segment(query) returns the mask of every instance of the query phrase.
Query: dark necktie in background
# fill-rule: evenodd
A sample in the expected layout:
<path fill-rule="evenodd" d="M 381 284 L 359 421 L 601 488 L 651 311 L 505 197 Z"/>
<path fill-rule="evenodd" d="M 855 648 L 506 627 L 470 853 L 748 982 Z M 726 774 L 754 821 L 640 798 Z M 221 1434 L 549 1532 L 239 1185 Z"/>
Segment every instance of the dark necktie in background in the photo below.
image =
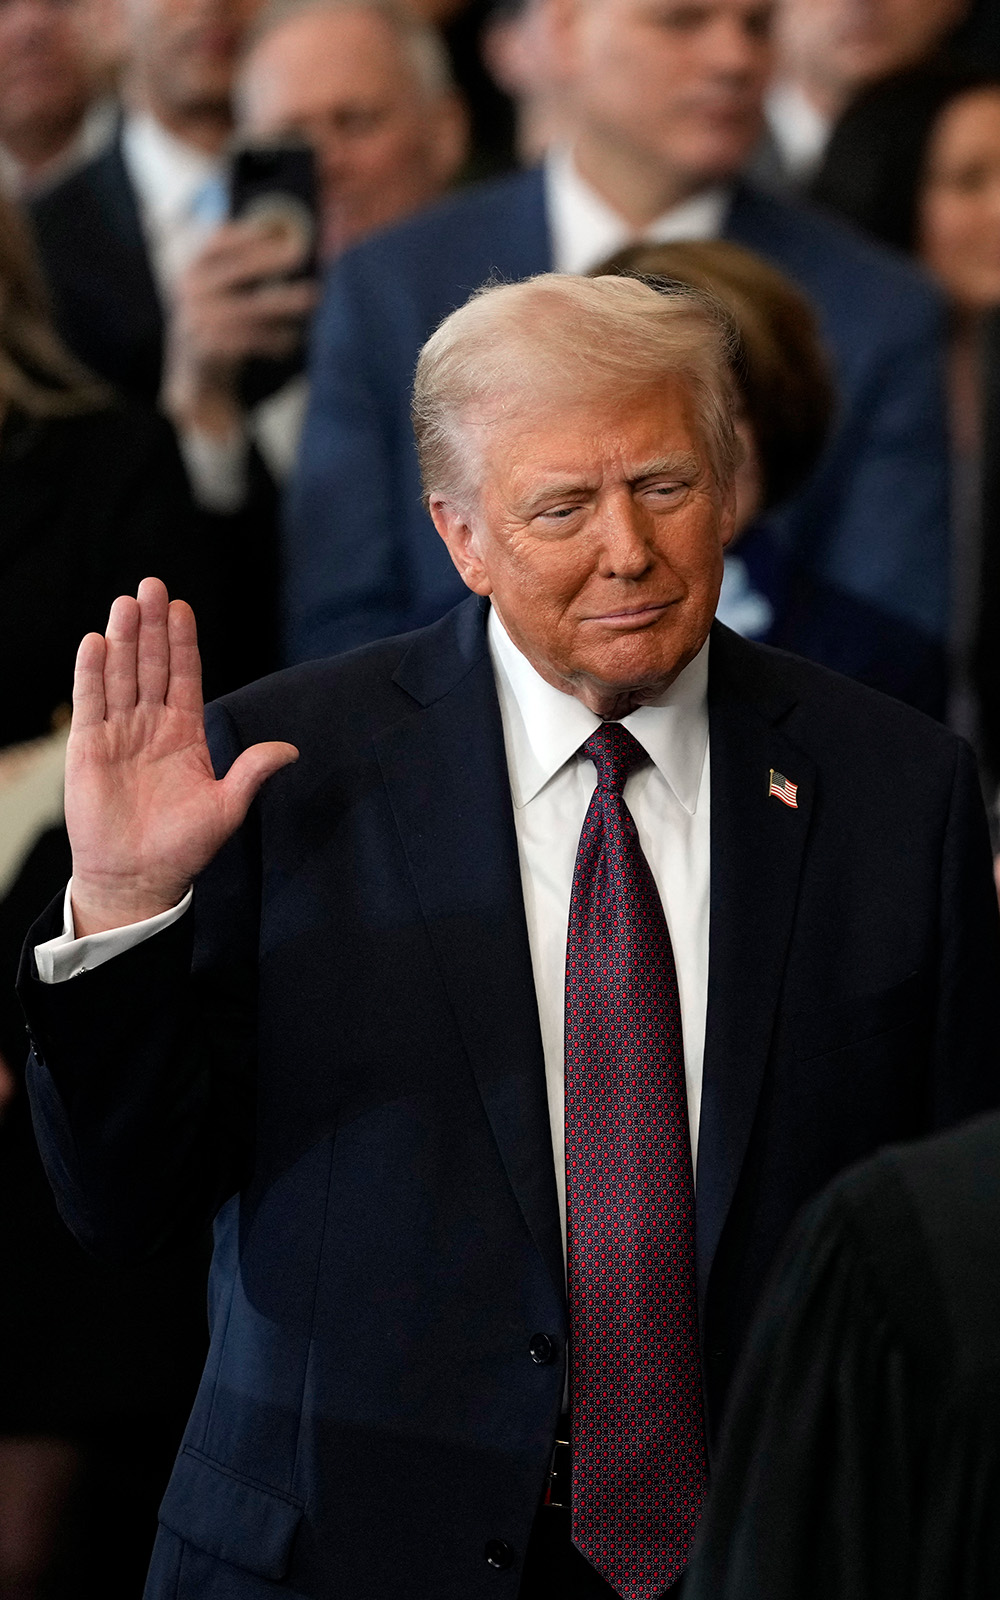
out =
<path fill-rule="evenodd" d="M 653 1600 L 680 1577 L 693 1541 L 707 1485 L 696 1299 L 694 1193 L 677 976 L 662 904 L 623 795 L 626 777 L 650 758 L 621 724 L 607 721 L 581 747 L 597 768 L 598 783 L 582 829 L 571 893 L 566 968 L 565 1118 L 572 1429 L 572 1540 L 578 1549 L 624 1600 Z"/>

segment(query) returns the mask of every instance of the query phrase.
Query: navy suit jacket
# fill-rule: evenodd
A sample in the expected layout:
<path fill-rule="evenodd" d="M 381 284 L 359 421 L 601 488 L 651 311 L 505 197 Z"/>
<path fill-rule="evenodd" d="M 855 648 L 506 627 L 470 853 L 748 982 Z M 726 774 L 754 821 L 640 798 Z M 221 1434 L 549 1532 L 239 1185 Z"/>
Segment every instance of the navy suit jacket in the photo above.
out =
<path fill-rule="evenodd" d="M 160 390 L 164 318 L 142 229 L 137 199 L 123 159 L 119 138 L 97 157 L 29 204 L 29 214 L 53 303 L 58 328 L 67 345 L 84 363 L 123 392 L 155 404 Z"/>
<path fill-rule="evenodd" d="M 743 185 L 736 188 L 725 235 L 771 260 L 806 290 L 818 311 L 842 392 L 839 426 L 823 462 L 801 496 L 742 548 L 778 612 L 772 640 L 937 712 L 943 708 L 943 652 L 948 589 L 947 431 L 942 385 L 942 307 L 934 289 L 908 264 L 816 212 Z M 297 475 L 291 487 L 286 515 L 286 650 L 291 660 L 309 659 L 429 622 L 461 598 L 461 583 L 421 504 L 418 468 L 409 419 L 410 386 L 419 349 L 439 321 L 491 277 L 512 281 L 550 269 L 551 251 L 541 174 L 533 171 L 469 190 L 358 246 L 332 269 L 313 331 L 310 405 Z"/>
<path fill-rule="evenodd" d="M 34 1041 L 28 1076 L 41 1148 L 66 1220 L 88 1246 L 120 1259 L 141 1256 L 218 1211 L 210 1361 L 163 1509 L 148 1600 L 275 1600 L 282 1594 L 337 1600 L 512 1600 L 562 1404 L 566 1329 L 564 1274 L 542 1054 L 502 731 L 480 600 L 471 599 L 429 629 L 269 678 L 209 708 L 211 743 L 220 771 L 251 741 L 293 739 L 302 757 L 265 787 L 243 828 L 198 882 L 194 915 L 108 964 L 54 988 L 36 980 L 30 950 L 62 925 L 58 904 L 30 932 L 20 985 Z M 761 1279 L 796 1209 L 845 1165 L 883 1144 L 948 1124 L 1000 1101 L 1000 931 L 974 760 L 958 738 L 903 705 L 715 627 L 710 653 L 711 939 L 697 1194 L 698 1277 L 708 1410 L 713 1433 Z M 798 784 L 797 810 L 767 796 L 772 766 Z M 491 1539 L 512 1551 L 506 1572 L 483 1559 Z M 537 1365 L 528 1347 L 544 1331 L 554 1359 Z"/>

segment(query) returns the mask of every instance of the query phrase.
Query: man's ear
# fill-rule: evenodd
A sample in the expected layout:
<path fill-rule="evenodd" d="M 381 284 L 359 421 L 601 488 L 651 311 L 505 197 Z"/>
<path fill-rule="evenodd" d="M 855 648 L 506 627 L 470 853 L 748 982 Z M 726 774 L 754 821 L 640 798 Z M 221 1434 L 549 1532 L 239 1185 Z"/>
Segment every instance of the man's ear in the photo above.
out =
<path fill-rule="evenodd" d="M 728 547 L 736 535 L 737 504 L 736 479 L 734 475 L 730 481 L 728 488 L 724 489 L 721 496 L 720 511 L 720 529 L 721 541 L 723 548 Z"/>
<path fill-rule="evenodd" d="M 488 596 L 492 591 L 492 586 L 478 548 L 478 542 L 467 511 L 439 494 L 429 496 L 428 509 L 437 531 L 446 544 L 453 563 L 468 588 L 479 595 Z"/>

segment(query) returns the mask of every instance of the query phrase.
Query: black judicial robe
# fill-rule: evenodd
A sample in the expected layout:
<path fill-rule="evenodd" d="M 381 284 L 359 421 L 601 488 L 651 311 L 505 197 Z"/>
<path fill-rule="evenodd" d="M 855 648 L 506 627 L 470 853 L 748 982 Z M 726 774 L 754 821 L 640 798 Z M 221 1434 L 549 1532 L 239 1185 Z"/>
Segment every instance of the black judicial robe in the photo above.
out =
<path fill-rule="evenodd" d="M 887 1150 L 840 1179 L 807 1209 L 791 1235 L 750 1338 L 685 1600 L 994 1600 L 1000 1592 L 1000 1118 L 993 1114 L 931 1141 Z"/>

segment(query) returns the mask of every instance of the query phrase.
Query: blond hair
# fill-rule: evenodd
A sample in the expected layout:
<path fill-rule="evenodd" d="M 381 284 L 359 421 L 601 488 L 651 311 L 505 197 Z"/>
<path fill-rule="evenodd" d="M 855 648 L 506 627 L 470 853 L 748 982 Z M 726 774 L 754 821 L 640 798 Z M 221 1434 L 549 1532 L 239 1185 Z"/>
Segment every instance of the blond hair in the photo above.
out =
<path fill-rule="evenodd" d="M 718 486 L 730 485 L 742 453 L 734 431 L 731 365 L 739 340 L 727 311 L 711 294 L 687 285 L 662 293 L 635 279 L 620 277 L 587 278 L 550 272 L 516 284 L 487 285 L 441 323 L 420 351 L 411 406 L 426 504 L 432 494 L 470 505 L 476 499 L 478 458 L 472 444 L 470 424 L 512 412 L 535 396 L 572 398 L 616 388 L 627 394 L 677 378 L 692 398 L 696 424 Z"/>

